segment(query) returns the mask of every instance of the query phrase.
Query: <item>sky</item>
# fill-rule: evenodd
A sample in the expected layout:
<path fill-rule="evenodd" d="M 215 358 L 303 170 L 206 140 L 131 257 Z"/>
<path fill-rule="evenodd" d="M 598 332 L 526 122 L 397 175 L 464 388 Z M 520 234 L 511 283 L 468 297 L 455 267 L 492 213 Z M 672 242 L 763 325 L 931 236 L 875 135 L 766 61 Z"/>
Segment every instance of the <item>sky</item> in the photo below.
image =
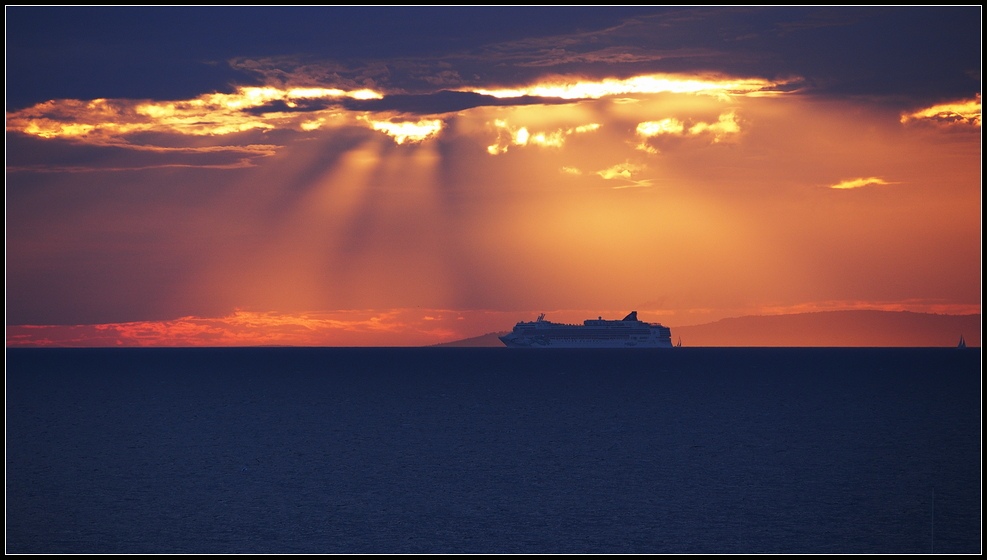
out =
<path fill-rule="evenodd" d="M 107 346 L 222 346 L 229 345 L 396 346 L 433 344 L 504 330 L 544 312 L 549 320 L 617 319 L 636 309 L 643 320 L 681 327 L 741 316 L 861 309 L 953 314 L 981 313 L 981 7 L 840 8 L 471 7 L 225 8 L 6 7 L 6 345 Z"/>

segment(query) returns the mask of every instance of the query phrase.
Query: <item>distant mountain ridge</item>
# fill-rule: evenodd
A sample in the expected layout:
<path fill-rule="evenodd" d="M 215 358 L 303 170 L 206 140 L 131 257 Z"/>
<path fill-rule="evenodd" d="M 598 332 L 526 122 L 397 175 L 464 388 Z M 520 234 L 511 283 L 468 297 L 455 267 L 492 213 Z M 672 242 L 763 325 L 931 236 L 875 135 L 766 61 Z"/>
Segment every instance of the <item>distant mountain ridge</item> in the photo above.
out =
<path fill-rule="evenodd" d="M 682 340 L 683 346 L 708 346 L 867 347 L 953 347 L 958 344 L 960 336 L 964 336 L 967 346 L 978 348 L 981 344 L 981 314 L 947 315 L 903 311 L 851 310 L 763 316 L 747 316 L 723 319 L 709 323 L 689 326 L 671 327 L 673 341 Z M 498 337 L 507 331 L 486 334 L 462 340 L 434 345 L 444 347 L 504 347 Z"/>
<path fill-rule="evenodd" d="M 444 343 L 436 344 L 430 346 L 441 347 L 506 347 L 498 337 L 508 334 L 509 331 L 488 333 L 480 336 Z"/>
<path fill-rule="evenodd" d="M 981 346 L 981 314 L 944 315 L 903 311 L 849 310 L 766 316 L 748 316 L 724 319 L 712 323 L 672 328 L 673 338 L 681 337 L 684 346 L 726 346 L 857 347 L 948 347 L 957 345 L 962 334 L 965 338 L 968 346 Z"/>

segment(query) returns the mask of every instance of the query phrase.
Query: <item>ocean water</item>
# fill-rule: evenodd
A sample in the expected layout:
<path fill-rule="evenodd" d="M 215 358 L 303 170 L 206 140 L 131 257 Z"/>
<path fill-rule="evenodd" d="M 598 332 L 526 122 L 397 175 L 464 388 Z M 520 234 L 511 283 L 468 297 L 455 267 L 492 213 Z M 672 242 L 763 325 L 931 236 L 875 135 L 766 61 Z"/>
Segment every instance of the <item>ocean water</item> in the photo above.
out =
<path fill-rule="evenodd" d="M 668 350 L 514 350 L 491 348 L 243 348 L 239 349 L 13 349 L 6 352 L 6 549 L 8 553 L 456 553 L 981 553 L 981 349 L 683 348 Z"/>

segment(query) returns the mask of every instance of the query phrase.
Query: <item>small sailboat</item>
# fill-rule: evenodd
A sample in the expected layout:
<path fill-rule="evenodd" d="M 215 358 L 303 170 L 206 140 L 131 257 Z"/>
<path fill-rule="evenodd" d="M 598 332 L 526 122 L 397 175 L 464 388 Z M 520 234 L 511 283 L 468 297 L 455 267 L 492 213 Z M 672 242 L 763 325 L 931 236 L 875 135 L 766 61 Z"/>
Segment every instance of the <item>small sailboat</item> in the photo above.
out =
<path fill-rule="evenodd" d="M 966 344 L 963 336 L 962 333 L 957 347 L 958 348 L 966 348 Z"/>
<path fill-rule="evenodd" d="M 678 337 L 678 340 L 675 346 L 676 347 L 681 347 L 682 345 L 681 337 Z"/>

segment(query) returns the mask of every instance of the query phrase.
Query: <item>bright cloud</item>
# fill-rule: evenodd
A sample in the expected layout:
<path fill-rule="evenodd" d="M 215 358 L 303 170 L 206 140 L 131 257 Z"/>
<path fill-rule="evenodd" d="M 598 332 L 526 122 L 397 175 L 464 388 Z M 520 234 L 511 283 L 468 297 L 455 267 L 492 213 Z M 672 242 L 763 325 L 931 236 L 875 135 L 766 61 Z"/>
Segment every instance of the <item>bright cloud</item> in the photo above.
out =
<path fill-rule="evenodd" d="M 691 76 L 670 74 L 652 74 L 623 79 L 607 79 L 596 81 L 590 81 L 579 78 L 556 77 L 541 83 L 519 88 L 505 89 L 472 89 L 468 91 L 501 98 L 507 98 L 527 96 L 552 97 L 567 99 L 594 99 L 612 95 L 645 94 L 671 92 L 723 96 L 757 94 L 778 94 L 776 87 L 783 83 L 759 79 Z"/>
<path fill-rule="evenodd" d="M 667 118 L 660 121 L 650 121 L 639 123 L 636 129 L 636 134 L 647 137 L 656 136 L 662 134 L 682 134 L 684 130 L 684 124 L 679 120 L 672 118 Z"/>
<path fill-rule="evenodd" d="M 431 120 L 427 119 L 423 119 L 416 122 L 406 122 L 376 121 L 366 118 L 365 120 L 371 124 L 373 129 L 384 133 L 392 137 L 397 144 L 402 144 L 406 142 L 414 143 L 418 143 L 436 135 L 442 128 L 443 124 L 442 120 L 437 119 Z"/>
<path fill-rule="evenodd" d="M 642 137 L 641 141 L 637 146 L 638 149 L 655 154 L 659 153 L 658 149 L 651 146 L 646 142 L 648 138 L 666 134 L 675 135 L 682 135 L 685 129 L 684 124 L 679 120 L 672 118 L 668 118 L 658 121 L 648 121 L 639 123 L 636 129 L 636 134 Z"/>
<path fill-rule="evenodd" d="M 982 102 L 981 95 L 977 94 L 975 98 L 936 105 L 911 113 L 902 115 L 900 120 L 903 124 L 913 121 L 927 121 L 946 124 L 966 124 L 976 126 L 981 126 L 982 120 Z"/>
<path fill-rule="evenodd" d="M 694 135 L 709 133 L 713 136 L 712 142 L 717 143 L 725 140 L 731 136 L 740 132 L 740 128 L 737 122 L 735 112 L 731 111 L 720 115 L 717 123 L 708 123 L 700 122 L 692 126 L 689 130 L 689 134 Z"/>
<path fill-rule="evenodd" d="M 871 177 L 867 178 L 860 178 L 842 181 L 829 187 L 833 189 L 851 189 L 858 188 L 870 185 L 885 185 L 896 184 L 889 182 L 877 177 Z"/>
<path fill-rule="evenodd" d="M 272 87 L 240 87 L 233 93 L 205 94 L 193 99 L 181 101 L 154 101 L 97 99 L 92 101 L 70 100 L 53 100 L 8 114 L 7 129 L 45 138 L 66 138 L 88 143 L 100 144 L 119 143 L 122 136 L 139 132 L 162 132 L 198 136 L 223 135 L 255 129 L 294 127 L 309 129 L 315 128 L 337 109 L 327 108 L 324 103 L 344 98 L 363 99 L 380 98 L 381 94 L 368 90 L 345 91 L 340 89 L 300 88 L 283 90 Z M 323 102 L 318 111 L 296 112 L 292 111 L 314 100 Z M 321 119 L 313 119 L 313 112 L 321 113 Z"/>
<path fill-rule="evenodd" d="M 644 169 L 645 165 L 639 165 L 625 162 L 600 171 L 597 171 L 596 174 L 605 179 L 631 179 L 632 175 Z"/>
<path fill-rule="evenodd" d="M 531 145 L 536 145 L 548 147 L 561 147 L 568 136 L 597 130 L 601 125 L 596 123 L 566 128 L 562 128 L 549 132 L 531 132 L 525 127 L 513 127 L 503 120 L 496 120 L 494 124 L 498 134 L 496 142 L 486 148 L 489 154 L 494 155 L 507 152 L 510 145 L 522 146 Z"/>
<path fill-rule="evenodd" d="M 723 142 L 740 133 L 740 128 L 735 111 L 729 111 L 720 115 L 717 121 L 712 123 L 698 122 L 687 127 L 686 123 L 674 118 L 668 118 L 657 121 L 646 121 L 638 124 L 635 133 L 642 138 L 637 148 L 650 153 L 658 153 L 657 149 L 647 143 L 647 139 L 662 136 L 695 136 L 710 135 L 712 143 Z"/>

